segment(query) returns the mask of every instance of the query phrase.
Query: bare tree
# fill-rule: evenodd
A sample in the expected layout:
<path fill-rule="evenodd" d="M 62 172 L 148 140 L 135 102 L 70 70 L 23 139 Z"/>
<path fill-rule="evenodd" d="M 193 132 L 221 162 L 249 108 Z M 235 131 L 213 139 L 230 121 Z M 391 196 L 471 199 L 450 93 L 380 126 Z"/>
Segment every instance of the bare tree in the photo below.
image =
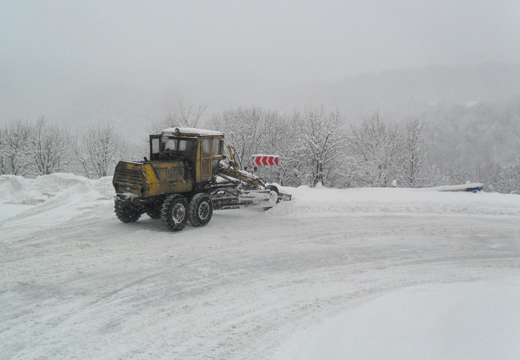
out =
<path fill-rule="evenodd" d="M 302 182 L 297 174 L 299 166 L 295 143 L 298 136 L 299 129 L 296 128 L 294 118 L 299 115 L 295 112 L 292 116 L 286 114 L 280 115 L 276 112 L 269 112 L 264 115 L 263 132 L 263 140 L 258 150 L 264 154 L 277 155 L 280 157 L 279 165 L 259 167 L 259 175 L 270 182 L 275 182 L 281 185 L 286 185 L 299 186 Z"/>
<path fill-rule="evenodd" d="M 345 133 L 343 128 L 344 120 L 338 111 L 327 114 L 323 107 L 317 108 L 309 108 L 303 113 L 296 111 L 290 115 L 281 116 L 275 112 L 254 107 L 231 109 L 223 112 L 213 117 L 210 122 L 211 128 L 223 131 L 226 135 L 226 140 L 235 150 L 236 159 L 240 166 L 247 165 L 252 155 L 260 152 L 281 156 L 280 165 L 259 169 L 259 175 L 282 185 L 288 185 L 297 186 L 304 183 L 314 186 L 319 182 L 334 182 L 333 178 L 339 174 L 335 171 L 344 159 L 340 155 L 342 150 Z"/>
<path fill-rule="evenodd" d="M 76 137 L 64 126 L 60 127 L 55 125 L 47 125 L 42 115 L 37 121 L 32 131 L 28 149 L 32 167 L 32 172 L 37 175 L 45 175 L 65 170 L 67 166 L 73 161 L 74 155 L 74 148 L 76 145 Z"/>
<path fill-rule="evenodd" d="M 357 175 L 360 185 L 377 186 L 389 186 L 393 179 L 397 177 L 398 158 L 400 143 L 400 139 L 397 125 L 388 125 L 383 122 L 377 113 L 374 116 L 364 119 L 359 129 L 352 126 L 351 133 L 350 145 L 352 153 L 361 159 L 361 165 L 357 171 Z"/>
<path fill-rule="evenodd" d="M 183 101 L 180 97 L 178 100 L 178 118 L 181 125 L 191 128 L 196 128 L 199 124 L 200 120 L 208 105 L 207 103 L 201 103 L 197 105 L 191 104 L 185 105 Z"/>
<path fill-rule="evenodd" d="M 264 136 L 264 126 L 265 118 L 270 116 L 270 112 L 264 111 L 256 107 L 250 108 L 240 108 L 227 110 L 213 117 L 210 121 L 210 127 L 225 133 L 227 144 L 234 148 L 236 160 L 239 166 L 246 166 L 252 155 L 256 153 L 260 149 Z"/>
<path fill-rule="evenodd" d="M 0 174 L 26 175 L 30 170 L 30 155 L 28 150 L 29 146 L 29 142 L 31 135 L 31 126 L 27 120 L 15 120 L 15 121 L 7 125 L 5 129 L 0 130 Z"/>
<path fill-rule="evenodd" d="M 96 126 L 91 128 L 81 137 L 80 144 L 76 151 L 76 155 L 78 160 L 84 169 L 88 177 L 93 176 L 102 177 L 109 175 L 111 169 L 124 155 L 126 147 L 124 140 L 116 133 L 111 125 L 105 123 L 103 124 L 100 123 Z"/>
<path fill-rule="evenodd" d="M 341 114 L 337 111 L 326 114 L 323 106 L 316 108 L 307 108 L 296 125 L 300 130 L 300 143 L 296 145 L 301 146 L 300 156 L 307 165 L 310 186 L 315 186 L 319 183 L 325 184 L 326 176 L 334 173 L 330 171 L 340 166 L 342 159 L 340 152 L 344 147 L 345 133 L 342 127 L 345 121 Z"/>
<path fill-rule="evenodd" d="M 165 118 L 159 121 L 153 122 L 148 130 L 151 133 L 156 133 L 166 128 L 177 127 L 184 127 L 195 128 L 199 126 L 203 115 L 208 105 L 209 104 L 203 102 L 199 104 L 190 104 L 186 105 L 182 99 L 178 97 L 176 108 L 173 112 L 169 112 Z"/>
<path fill-rule="evenodd" d="M 8 163 L 7 158 L 7 151 L 8 149 L 6 139 L 6 130 L 2 129 L 0 129 L 0 175 L 7 174 L 9 174 L 9 171 L 7 163 Z"/>
<path fill-rule="evenodd" d="M 423 168 L 426 157 L 430 147 L 425 140 L 425 127 L 424 123 L 417 119 L 415 119 L 407 124 L 403 139 L 403 147 L 402 151 L 403 155 L 403 163 L 405 174 L 405 179 L 407 186 L 412 187 L 417 186 L 418 177 Z"/>
<path fill-rule="evenodd" d="M 0 175 L 7 174 L 7 167 L 5 157 L 3 153 L 4 152 L 5 144 L 4 136 L 5 131 L 4 129 L 0 129 Z"/>
<path fill-rule="evenodd" d="M 486 184 L 486 189 L 492 191 L 508 194 L 520 194 L 520 156 L 515 161 L 506 163 L 488 163 L 477 168 L 473 177 L 477 179 L 477 180 Z"/>

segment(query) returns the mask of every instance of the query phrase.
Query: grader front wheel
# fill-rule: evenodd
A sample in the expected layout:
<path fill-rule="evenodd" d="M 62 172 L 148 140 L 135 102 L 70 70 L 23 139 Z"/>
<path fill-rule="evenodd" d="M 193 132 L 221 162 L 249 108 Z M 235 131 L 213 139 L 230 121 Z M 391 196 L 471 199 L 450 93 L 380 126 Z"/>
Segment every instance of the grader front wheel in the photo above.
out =
<path fill-rule="evenodd" d="M 116 216 L 121 222 L 125 223 L 129 223 L 136 222 L 141 216 L 143 212 L 142 208 L 132 204 L 133 203 L 116 198 L 114 207 Z"/>

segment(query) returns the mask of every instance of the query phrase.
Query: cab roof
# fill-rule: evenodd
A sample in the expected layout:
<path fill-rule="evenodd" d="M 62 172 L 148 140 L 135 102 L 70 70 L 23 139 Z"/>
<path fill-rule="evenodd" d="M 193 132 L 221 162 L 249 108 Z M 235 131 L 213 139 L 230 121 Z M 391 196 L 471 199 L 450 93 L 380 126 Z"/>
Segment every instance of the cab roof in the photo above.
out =
<path fill-rule="evenodd" d="M 177 127 L 173 128 L 169 128 L 162 130 L 161 134 L 168 135 L 173 135 L 196 136 L 210 136 L 208 135 L 217 136 L 224 136 L 224 133 L 218 131 L 202 129 L 194 128 L 180 127 Z"/>

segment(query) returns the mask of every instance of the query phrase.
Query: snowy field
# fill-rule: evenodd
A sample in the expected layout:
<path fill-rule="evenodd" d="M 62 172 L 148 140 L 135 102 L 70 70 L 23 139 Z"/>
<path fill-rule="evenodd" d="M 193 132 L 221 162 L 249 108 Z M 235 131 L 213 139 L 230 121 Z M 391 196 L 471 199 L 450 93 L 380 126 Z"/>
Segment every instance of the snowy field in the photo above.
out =
<path fill-rule="evenodd" d="M 441 192 L 434 189 L 310 189 L 305 187 L 284 189 L 293 194 L 293 201 L 281 203 L 268 212 L 256 209 L 215 211 L 212 221 L 204 228 L 187 227 L 180 233 L 167 233 L 160 222 L 144 216 L 135 224 L 121 224 L 113 213 L 111 177 L 93 181 L 64 173 L 29 180 L 11 176 L 0 176 L 0 359 L 271 359 L 276 360 L 341 359 L 520 359 L 520 196 L 485 193 Z"/>

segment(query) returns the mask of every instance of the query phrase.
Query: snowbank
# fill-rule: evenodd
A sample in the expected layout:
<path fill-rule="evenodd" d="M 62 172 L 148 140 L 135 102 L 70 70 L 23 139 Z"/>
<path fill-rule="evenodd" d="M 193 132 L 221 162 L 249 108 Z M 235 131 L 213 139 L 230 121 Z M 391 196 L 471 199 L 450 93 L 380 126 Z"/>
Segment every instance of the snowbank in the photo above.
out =
<path fill-rule="evenodd" d="M 30 204 L 34 205 L 48 200 L 60 193 L 80 191 L 79 192 L 91 191 L 96 192 L 102 198 L 110 198 L 113 196 L 112 177 L 105 177 L 101 179 L 93 180 L 84 177 L 71 174 L 61 173 L 56 173 L 51 175 L 39 176 L 34 179 L 27 179 L 20 176 L 8 175 L 4 175 L 0 176 L 0 204 Z M 84 191 L 79 189 L 85 189 Z"/>
<path fill-rule="evenodd" d="M 292 194 L 293 201 L 280 204 L 273 209 L 273 213 L 296 217 L 311 217 L 317 214 L 329 213 L 332 217 L 340 213 L 350 214 L 359 213 L 375 213 L 382 214 L 395 213 L 402 214 L 406 213 L 415 214 L 458 214 L 481 215 L 501 215 L 516 216 L 520 215 L 520 197 L 513 195 L 507 195 L 480 191 L 476 193 L 468 192 L 441 192 L 436 188 L 418 189 L 396 188 L 367 188 L 331 189 L 322 187 L 312 189 L 307 186 L 301 186 L 297 188 L 282 187 L 283 191 Z"/>
<path fill-rule="evenodd" d="M 35 221 L 41 221 L 45 218 L 47 225 L 65 222 L 84 211 L 86 207 L 96 206 L 106 201 L 112 201 L 114 191 L 111 182 L 113 177 L 106 177 L 94 180 L 71 174 L 58 173 L 29 179 L 18 176 L 6 175 L 0 176 L 0 223 L 10 220 L 13 226 L 23 226 L 28 223 L 32 223 L 31 218 Z M 19 219 L 19 224 L 14 220 Z"/>
<path fill-rule="evenodd" d="M 307 186 L 301 186 L 297 188 L 279 187 L 282 191 L 293 195 L 292 201 L 280 203 L 271 210 L 268 216 L 279 216 L 313 218 L 318 213 L 322 216 L 336 216 L 340 213 L 347 214 L 386 214 L 390 213 L 405 214 L 458 214 L 481 215 L 499 215 L 516 216 L 520 215 L 520 203 L 518 196 L 493 193 L 439 192 L 437 188 L 425 189 L 382 188 L 332 189 L 321 186 L 312 189 Z M 77 213 L 78 208 L 99 204 L 100 201 L 111 200 L 114 195 L 111 176 L 94 180 L 71 174 L 58 173 L 31 179 L 9 175 L 0 176 L 0 204 L 10 204 L 11 206 L 0 211 L 0 221 L 10 218 L 24 212 L 30 212 L 37 214 L 64 206 Z"/>

